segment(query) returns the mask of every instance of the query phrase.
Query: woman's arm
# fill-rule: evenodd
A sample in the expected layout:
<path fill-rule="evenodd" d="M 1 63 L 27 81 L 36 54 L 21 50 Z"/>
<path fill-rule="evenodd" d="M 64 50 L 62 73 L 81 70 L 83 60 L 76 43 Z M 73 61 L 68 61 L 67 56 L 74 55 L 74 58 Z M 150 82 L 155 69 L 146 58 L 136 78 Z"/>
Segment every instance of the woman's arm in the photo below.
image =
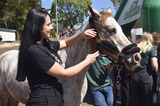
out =
<path fill-rule="evenodd" d="M 78 42 L 82 39 L 85 38 L 83 39 L 88 39 L 92 38 L 96 36 L 96 31 L 95 33 L 94 29 L 88 29 L 84 31 L 84 32 L 79 35 L 72 36 L 66 39 L 58 41 L 60 42 L 60 49 L 62 49 L 73 45 Z"/>
<path fill-rule="evenodd" d="M 63 67 L 56 62 L 55 63 L 49 70 L 50 71 L 47 71 L 48 74 L 55 77 L 66 80 L 76 75 L 80 72 L 86 67 L 90 64 L 94 63 L 96 59 L 96 57 L 100 56 L 99 55 L 99 52 L 98 51 L 92 54 L 88 54 L 86 58 L 86 59 L 79 63 L 73 66 L 66 69 L 62 68 Z"/>
<path fill-rule="evenodd" d="M 157 57 L 152 57 L 151 60 L 151 65 L 157 74 L 158 76 L 158 62 Z"/>

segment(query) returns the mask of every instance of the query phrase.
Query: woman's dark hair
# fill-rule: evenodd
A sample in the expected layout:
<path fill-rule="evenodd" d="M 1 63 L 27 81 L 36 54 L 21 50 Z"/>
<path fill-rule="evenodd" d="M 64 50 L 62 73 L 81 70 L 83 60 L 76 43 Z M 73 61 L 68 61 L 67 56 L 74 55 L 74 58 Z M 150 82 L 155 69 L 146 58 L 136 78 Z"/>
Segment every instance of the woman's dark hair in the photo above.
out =
<path fill-rule="evenodd" d="M 26 18 L 23 31 L 21 39 L 21 42 L 19 50 L 18 66 L 18 70 L 16 80 L 20 81 L 24 81 L 26 77 L 25 66 L 25 60 L 26 52 L 30 45 L 40 40 L 41 38 L 41 33 L 42 27 L 45 22 L 46 16 L 49 15 L 51 19 L 51 17 L 49 13 L 48 13 L 46 9 L 42 8 L 35 8 L 31 10 L 30 10 Z M 55 50 L 50 50 L 55 48 L 52 48 L 49 50 L 53 51 Z M 44 42 L 46 43 L 49 41 Z M 48 48 L 50 48 L 49 46 Z"/>

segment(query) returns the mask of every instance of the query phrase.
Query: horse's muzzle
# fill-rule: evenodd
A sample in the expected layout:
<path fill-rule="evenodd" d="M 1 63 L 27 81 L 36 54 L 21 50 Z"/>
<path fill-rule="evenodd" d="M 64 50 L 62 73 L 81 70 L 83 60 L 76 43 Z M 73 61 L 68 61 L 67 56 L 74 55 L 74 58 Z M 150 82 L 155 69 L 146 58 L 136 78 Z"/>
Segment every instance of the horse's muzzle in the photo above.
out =
<path fill-rule="evenodd" d="M 140 53 L 137 53 L 133 54 L 133 62 L 137 64 L 141 64 L 140 63 L 141 58 Z"/>
<path fill-rule="evenodd" d="M 131 71 L 134 71 L 140 64 L 141 58 L 140 53 L 135 53 L 132 55 L 125 55 L 122 59 L 122 61 L 127 69 Z"/>

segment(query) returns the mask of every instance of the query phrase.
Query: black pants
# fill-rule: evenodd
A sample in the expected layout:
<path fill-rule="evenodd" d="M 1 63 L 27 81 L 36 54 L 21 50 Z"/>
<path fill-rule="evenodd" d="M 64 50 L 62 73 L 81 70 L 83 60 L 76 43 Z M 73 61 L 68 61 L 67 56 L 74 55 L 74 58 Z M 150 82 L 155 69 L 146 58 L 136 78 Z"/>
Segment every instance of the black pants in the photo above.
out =
<path fill-rule="evenodd" d="M 130 90 L 130 82 L 132 71 L 130 71 L 125 68 L 124 67 L 121 71 L 121 106 L 129 106 L 129 102 L 130 100 L 129 101 L 130 97 L 130 92 L 129 94 Z"/>
<path fill-rule="evenodd" d="M 26 106 L 64 106 L 63 97 L 63 95 L 62 90 L 58 90 L 52 87 L 41 87 L 41 86 L 33 90 L 31 90 L 31 94 L 30 92 L 29 98 L 27 102 Z M 62 89 L 61 87 L 60 89 Z"/>
<path fill-rule="evenodd" d="M 130 81 L 131 85 L 130 90 L 131 90 L 130 95 L 131 93 L 130 97 L 131 96 L 130 102 L 130 106 L 152 106 L 153 104 L 153 89 L 152 91 L 153 82 L 152 75 L 148 74 L 147 70 L 145 69 L 139 70 L 139 69 L 135 71 L 132 74 L 131 79 L 131 83 Z"/>

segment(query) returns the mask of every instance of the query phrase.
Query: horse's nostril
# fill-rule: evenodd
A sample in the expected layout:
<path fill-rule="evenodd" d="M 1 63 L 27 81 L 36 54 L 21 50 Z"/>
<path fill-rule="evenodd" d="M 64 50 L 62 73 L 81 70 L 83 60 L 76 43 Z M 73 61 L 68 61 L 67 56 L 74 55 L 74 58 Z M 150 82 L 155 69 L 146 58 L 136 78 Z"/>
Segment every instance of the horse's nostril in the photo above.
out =
<path fill-rule="evenodd" d="M 135 60 L 138 61 L 139 61 L 139 59 L 138 55 L 135 55 Z"/>

